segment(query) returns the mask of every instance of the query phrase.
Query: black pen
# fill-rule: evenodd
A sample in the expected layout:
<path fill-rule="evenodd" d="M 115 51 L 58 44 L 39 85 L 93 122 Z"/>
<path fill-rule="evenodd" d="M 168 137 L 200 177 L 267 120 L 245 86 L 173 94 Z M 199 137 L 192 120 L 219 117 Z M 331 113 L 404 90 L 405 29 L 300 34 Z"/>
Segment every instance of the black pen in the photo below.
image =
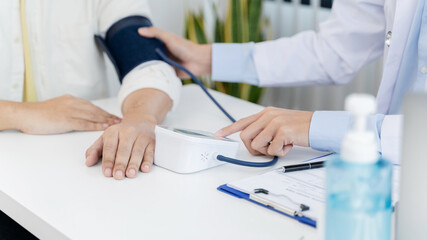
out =
<path fill-rule="evenodd" d="M 324 161 L 318 161 L 320 162 L 307 163 L 292 165 L 284 166 L 279 169 L 284 173 L 304 170 L 319 168 L 324 167 Z"/>

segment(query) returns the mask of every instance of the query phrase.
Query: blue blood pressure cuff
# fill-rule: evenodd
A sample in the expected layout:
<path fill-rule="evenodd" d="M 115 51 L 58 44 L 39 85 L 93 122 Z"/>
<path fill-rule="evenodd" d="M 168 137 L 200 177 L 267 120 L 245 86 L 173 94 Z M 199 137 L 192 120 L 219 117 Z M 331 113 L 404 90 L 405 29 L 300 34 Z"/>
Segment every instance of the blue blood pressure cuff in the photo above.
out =
<path fill-rule="evenodd" d="M 95 39 L 97 43 L 108 56 L 114 65 L 121 83 L 124 77 L 137 66 L 148 61 L 158 60 L 162 60 L 156 52 L 156 49 L 160 49 L 162 52 L 166 52 L 164 44 L 160 40 L 152 38 L 144 38 L 138 34 L 138 28 L 143 27 L 151 27 L 152 25 L 151 21 L 147 18 L 142 16 L 131 16 L 124 18 L 113 24 L 107 32 L 105 39 L 96 35 Z"/>

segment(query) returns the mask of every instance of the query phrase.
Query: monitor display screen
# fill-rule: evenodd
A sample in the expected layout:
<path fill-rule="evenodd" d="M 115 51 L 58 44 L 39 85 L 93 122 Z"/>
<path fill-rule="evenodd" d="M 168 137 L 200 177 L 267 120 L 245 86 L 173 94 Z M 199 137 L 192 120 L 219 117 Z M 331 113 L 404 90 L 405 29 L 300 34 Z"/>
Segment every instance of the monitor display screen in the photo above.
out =
<path fill-rule="evenodd" d="M 177 133 L 178 133 L 195 137 L 209 139 L 226 141 L 235 142 L 234 140 L 227 138 L 218 137 L 214 136 L 214 134 L 208 132 L 196 130 L 182 129 L 177 128 L 173 128 L 169 130 L 171 130 Z"/>

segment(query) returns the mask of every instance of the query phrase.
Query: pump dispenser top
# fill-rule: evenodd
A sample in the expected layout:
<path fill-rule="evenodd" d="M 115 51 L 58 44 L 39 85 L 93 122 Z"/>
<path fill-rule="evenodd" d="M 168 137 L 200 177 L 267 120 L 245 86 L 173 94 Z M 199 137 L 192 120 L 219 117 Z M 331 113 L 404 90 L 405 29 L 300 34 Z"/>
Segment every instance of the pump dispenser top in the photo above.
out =
<path fill-rule="evenodd" d="M 373 131 L 368 129 L 368 125 L 369 115 L 376 113 L 376 98 L 367 94 L 352 94 L 346 99 L 345 106 L 346 111 L 349 111 L 354 120 L 354 124 L 351 130 L 346 135 L 342 143 L 341 156 L 344 161 L 353 163 L 368 164 L 374 163 L 379 159 L 378 150 L 378 143 L 376 135 Z"/>

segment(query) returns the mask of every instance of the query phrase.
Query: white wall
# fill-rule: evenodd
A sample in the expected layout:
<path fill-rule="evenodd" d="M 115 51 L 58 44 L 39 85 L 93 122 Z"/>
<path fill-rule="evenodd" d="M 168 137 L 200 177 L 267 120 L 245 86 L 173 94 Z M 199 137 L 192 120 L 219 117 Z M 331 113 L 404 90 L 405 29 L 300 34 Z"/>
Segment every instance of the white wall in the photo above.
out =
<path fill-rule="evenodd" d="M 346 85 L 338 86 L 323 86 L 301 87 L 279 88 L 267 88 L 261 102 L 262 105 L 304 110 L 343 110 L 345 97 L 354 92 L 361 92 L 376 95 L 382 75 L 382 60 L 380 59 L 369 64 L 363 68 L 352 82 Z M 311 0 L 312 6 L 300 5 L 294 1 L 291 3 L 284 3 L 280 0 L 264 2 L 264 13 L 271 18 L 275 32 L 275 37 L 288 37 L 298 32 L 311 29 L 316 30 L 320 22 L 327 20 L 330 13 L 330 9 L 314 7 L 319 5 L 319 0 Z"/>
<path fill-rule="evenodd" d="M 152 11 L 153 17 L 153 22 L 156 26 L 166 30 L 182 36 L 184 32 L 184 20 L 185 12 L 189 9 L 198 9 L 202 7 L 204 0 L 148 0 Z"/>

